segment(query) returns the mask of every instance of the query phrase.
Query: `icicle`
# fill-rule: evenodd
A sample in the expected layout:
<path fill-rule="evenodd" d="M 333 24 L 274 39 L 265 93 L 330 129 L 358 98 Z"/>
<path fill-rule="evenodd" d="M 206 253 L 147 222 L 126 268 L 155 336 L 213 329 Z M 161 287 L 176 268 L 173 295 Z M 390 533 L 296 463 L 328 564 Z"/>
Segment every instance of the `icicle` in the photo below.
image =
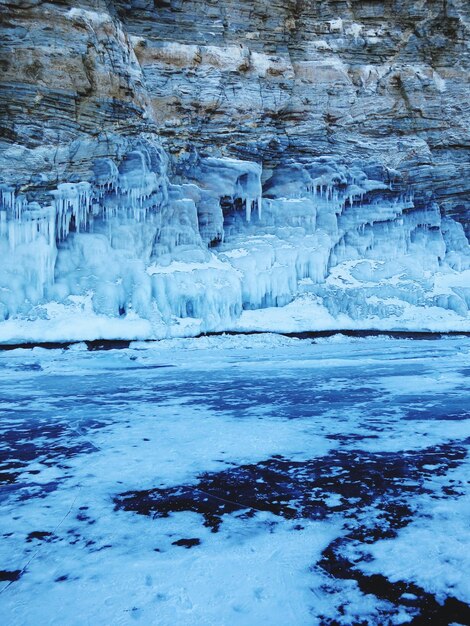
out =
<path fill-rule="evenodd" d="M 246 221 L 249 222 L 251 221 L 252 200 L 248 197 L 246 197 L 244 201 L 245 201 Z"/>
<path fill-rule="evenodd" d="M 92 206 L 92 198 L 91 185 L 85 181 L 77 184 L 71 183 L 61 183 L 53 193 L 55 203 L 57 226 L 57 234 L 60 239 L 65 239 L 69 232 L 69 224 L 72 217 L 74 218 L 77 232 L 87 225 L 88 216 Z"/>

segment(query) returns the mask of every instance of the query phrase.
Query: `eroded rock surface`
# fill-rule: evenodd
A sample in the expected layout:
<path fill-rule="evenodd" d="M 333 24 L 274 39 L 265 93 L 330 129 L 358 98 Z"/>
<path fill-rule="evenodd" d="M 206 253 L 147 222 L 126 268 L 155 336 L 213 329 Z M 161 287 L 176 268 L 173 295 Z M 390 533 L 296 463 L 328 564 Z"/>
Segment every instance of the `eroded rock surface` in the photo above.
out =
<path fill-rule="evenodd" d="M 92 311 L 110 316 L 124 316 L 131 309 L 144 318 L 172 325 L 172 318 L 204 319 L 198 331 L 230 328 L 242 310 L 284 305 L 329 277 L 335 267 L 364 259 L 387 266 L 377 274 L 377 264 L 351 279 L 349 266 L 326 288 L 312 288 L 330 314 L 357 317 L 397 315 L 392 299 L 420 306 L 444 307 L 466 318 L 470 299 L 467 279 L 447 275 L 470 268 L 469 228 L 469 7 L 465 0 L 361 2 L 274 1 L 92 1 L 51 3 L 39 1 L 2 2 L 0 190 L 0 249 L 8 261 L 0 274 L 0 316 L 29 315 L 32 306 L 93 294 Z M 347 290 L 356 280 L 373 287 L 368 296 L 391 300 L 384 309 Z M 376 282 L 407 278 L 399 290 L 375 291 Z M 442 286 L 429 278 L 444 267 L 446 277 Z M 138 336 L 161 336 L 154 329 Z"/>
<path fill-rule="evenodd" d="M 235 156 L 269 166 L 290 157 L 342 154 L 376 160 L 405 172 L 410 183 L 428 192 L 434 191 L 445 208 L 461 213 L 468 190 L 469 105 L 468 90 L 470 9 L 464 0 L 361 2 L 264 1 L 243 2 L 203 0 L 187 2 L 118 1 L 113 3 L 97 1 L 75 3 L 3 2 L 2 101 L 6 174 L 19 184 L 34 183 L 40 175 L 54 182 L 81 178 L 96 155 L 121 156 L 129 138 L 148 130 L 160 134 L 168 151 L 177 157 L 196 149 L 209 154 Z"/>

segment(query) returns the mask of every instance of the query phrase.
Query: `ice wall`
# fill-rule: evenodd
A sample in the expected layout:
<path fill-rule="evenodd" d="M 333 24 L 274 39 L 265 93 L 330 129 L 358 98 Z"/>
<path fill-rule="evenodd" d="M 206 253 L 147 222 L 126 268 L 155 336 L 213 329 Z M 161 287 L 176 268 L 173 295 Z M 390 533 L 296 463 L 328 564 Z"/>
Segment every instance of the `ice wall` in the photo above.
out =
<path fill-rule="evenodd" d="M 107 158 L 96 159 L 87 181 L 59 184 L 41 203 L 28 201 L 27 194 L 3 185 L 0 200 L 0 319 L 36 319 L 48 316 L 53 302 L 66 310 L 81 298 L 90 304 L 93 314 L 114 318 L 137 316 L 150 322 L 150 337 L 193 333 L 232 328 L 243 311 L 283 306 L 308 293 L 332 316 L 347 315 L 350 320 L 366 320 L 370 317 L 398 320 L 405 306 L 436 307 L 469 320 L 470 292 L 470 247 L 461 224 L 443 215 L 434 200 L 415 199 L 398 173 L 378 165 L 328 157 L 285 163 L 264 174 L 261 165 L 249 161 L 193 155 L 169 174 L 166 155 L 157 144 L 138 142 L 118 161 Z"/>

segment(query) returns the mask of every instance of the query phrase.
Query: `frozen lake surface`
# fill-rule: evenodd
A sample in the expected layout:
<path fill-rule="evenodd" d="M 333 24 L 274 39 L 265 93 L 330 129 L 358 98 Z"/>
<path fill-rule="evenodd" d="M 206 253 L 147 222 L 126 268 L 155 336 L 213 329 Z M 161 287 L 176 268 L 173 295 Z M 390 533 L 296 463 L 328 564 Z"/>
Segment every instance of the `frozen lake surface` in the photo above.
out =
<path fill-rule="evenodd" d="M 0 353 L 1 481 L 0 611 L 3 624 L 23 626 L 105 624 L 205 625 L 422 624 L 470 624 L 470 516 L 468 447 L 470 432 L 470 338 L 458 337 L 430 340 L 329 338 L 314 342 L 271 335 L 214 337 L 133 345 L 127 349 L 89 352 L 83 344 L 66 350 L 20 349 Z"/>

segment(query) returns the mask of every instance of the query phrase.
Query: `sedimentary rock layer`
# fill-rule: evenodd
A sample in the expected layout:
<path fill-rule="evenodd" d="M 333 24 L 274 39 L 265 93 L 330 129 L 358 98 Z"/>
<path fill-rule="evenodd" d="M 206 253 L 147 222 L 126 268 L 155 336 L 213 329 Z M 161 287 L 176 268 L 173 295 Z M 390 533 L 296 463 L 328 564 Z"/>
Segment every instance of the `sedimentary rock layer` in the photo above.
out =
<path fill-rule="evenodd" d="M 468 327 L 470 248 L 467 240 L 470 190 L 469 7 L 465 0 L 393 1 L 191 1 L 101 0 L 57 3 L 29 0 L 0 3 L 2 28 L 0 106 L 0 255 L 0 318 L 50 319 L 56 303 L 111 317 L 137 315 L 154 325 L 138 336 L 164 336 L 177 325 L 179 334 L 231 328 L 243 311 L 282 306 L 306 294 L 324 313 L 312 313 L 306 329 L 375 319 L 395 329 L 408 311 L 411 327 L 423 327 L 422 310 L 428 311 L 433 329 L 463 329 Z"/>
<path fill-rule="evenodd" d="M 468 208 L 470 103 L 468 98 L 470 58 L 469 43 L 470 7 L 465 0 L 326 1 L 301 0 L 265 1 L 206 0 L 157 2 L 141 0 L 107 2 L 103 0 L 53 3 L 38 1 L 2 2 L 2 176 L 15 184 L 36 186 L 84 178 L 95 156 L 122 156 L 129 138 L 148 130 L 162 138 L 165 148 L 178 160 L 196 149 L 206 154 L 234 156 L 263 164 L 265 170 L 285 159 L 335 154 L 374 159 L 403 172 L 410 184 L 427 195 L 434 193 L 443 208 L 462 217 Z"/>

